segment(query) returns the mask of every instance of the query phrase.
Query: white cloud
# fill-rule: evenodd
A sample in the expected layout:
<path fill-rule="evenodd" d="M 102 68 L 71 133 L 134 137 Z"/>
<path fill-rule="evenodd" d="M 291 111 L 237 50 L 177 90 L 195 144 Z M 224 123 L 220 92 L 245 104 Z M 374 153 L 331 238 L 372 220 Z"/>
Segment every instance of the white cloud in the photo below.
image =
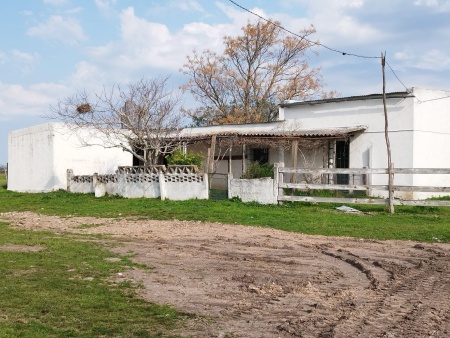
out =
<path fill-rule="evenodd" d="M 95 65 L 84 61 L 80 61 L 76 66 L 75 72 L 71 76 L 68 82 L 70 83 L 70 87 L 75 91 L 83 90 L 84 89 L 89 90 L 97 88 L 105 83 L 105 73 Z"/>
<path fill-rule="evenodd" d="M 20 15 L 25 16 L 23 17 L 28 17 L 33 15 L 33 12 L 32 11 L 24 10 L 20 12 Z"/>
<path fill-rule="evenodd" d="M 439 12 L 449 12 L 450 10 L 450 1 L 448 0 L 416 0 L 413 5 L 420 6 L 430 7 L 432 8 Z"/>
<path fill-rule="evenodd" d="M 413 58 L 414 57 L 411 53 L 410 51 L 399 51 L 394 53 L 394 58 L 397 60 L 409 60 Z"/>
<path fill-rule="evenodd" d="M 446 52 L 436 49 L 432 49 L 420 55 L 410 50 L 399 51 L 394 54 L 395 60 L 399 61 L 399 66 L 397 67 L 404 69 L 408 68 L 412 68 L 424 70 L 429 71 L 450 71 L 450 56 Z"/>
<path fill-rule="evenodd" d="M 437 0 L 416 0 L 414 3 L 414 5 L 418 6 L 422 6 L 435 7 L 439 4 Z"/>
<path fill-rule="evenodd" d="M 173 8 L 180 9 L 184 11 L 193 11 L 204 12 L 203 8 L 198 1 L 194 0 L 172 0 L 174 1 L 170 1 L 169 6 Z"/>
<path fill-rule="evenodd" d="M 65 11 L 65 14 L 72 15 L 80 13 L 83 9 L 82 7 L 76 7 L 69 9 Z"/>
<path fill-rule="evenodd" d="M 85 39 L 85 35 L 81 26 L 77 20 L 70 18 L 66 19 L 60 16 L 51 16 L 47 21 L 36 26 L 29 28 L 27 32 L 29 36 L 45 39 L 55 40 L 63 43 L 69 45 L 75 45 L 79 42 Z"/>
<path fill-rule="evenodd" d="M 139 72 L 143 73 L 151 70 L 160 74 L 177 73 L 186 60 L 186 56 L 195 48 L 201 51 L 205 49 L 222 50 L 222 37 L 233 32 L 238 32 L 239 28 L 232 24 L 227 25 L 223 24 L 214 25 L 198 22 L 186 24 L 178 32 L 171 32 L 166 25 L 148 21 L 135 15 L 135 10 L 131 7 L 124 10 L 120 16 L 120 39 L 102 46 L 94 47 L 89 50 L 89 54 L 97 64 L 108 65 L 114 74 L 121 79 L 132 76 L 132 72 Z"/>
<path fill-rule="evenodd" d="M 321 37 L 326 37 L 320 41 L 327 44 L 336 45 L 336 41 L 339 41 L 339 45 L 345 44 L 348 45 L 356 45 L 369 41 L 376 42 L 383 36 L 382 32 L 373 26 L 366 22 L 361 22 L 357 16 L 351 10 L 357 9 L 363 7 L 365 2 L 361 0 L 331 1 L 325 0 L 307 0 L 309 11 L 308 19 L 316 27 L 318 32 Z"/>
<path fill-rule="evenodd" d="M 0 65 L 3 64 L 5 64 L 7 60 L 8 59 L 6 54 L 0 51 Z"/>
<path fill-rule="evenodd" d="M 44 4 L 55 5 L 60 5 L 65 4 L 69 2 L 68 0 L 43 0 Z"/>
<path fill-rule="evenodd" d="M 48 83 L 40 83 L 27 87 L 16 84 L 6 84 L 0 83 L 0 112 L 3 112 L 1 117 L 6 120 L 11 119 L 18 115 L 41 115 L 48 112 L 49 105 L 54 104 L 60 96 L 58 95 L 67 93 L 67 87 L 58 84 Z"/>
<path fill-rule="evenodd" d="M 99 10 L 101 12 L 105 15 L 109 15 L 115 13 L 114 6 L 116 4 L 117 0 L 95 0 L 95 4 L 96 6 Z"/>
<path fill-rule="evenodd" d="M 427 52 L 422 56 L 417 64 L 417 67 L 428 70 L 450 70 L 450 56 L 446 53 L 439 50 L 434 49 Z"/>
<path fill-rule="evenodd" d="M 28 53 L 17 50 L 13 50 L 11 53 L 13 62 L 20 70 L 23 74 L 26 74 L 30 72 L 36 64 L 40 61 L 40 57 L 39 54 L 35 53 Z"/>

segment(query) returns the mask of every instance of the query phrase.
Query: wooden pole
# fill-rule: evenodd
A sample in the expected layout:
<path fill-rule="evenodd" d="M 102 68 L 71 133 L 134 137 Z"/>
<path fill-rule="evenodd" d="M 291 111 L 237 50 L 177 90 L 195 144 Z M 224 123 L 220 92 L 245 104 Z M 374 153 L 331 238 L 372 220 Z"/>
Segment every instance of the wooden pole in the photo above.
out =
<path fill-rule="evenodd" d="M 246 147 L 245 142 L 242 146 L 242 173 L 245 174 L 247 170 L 246 155 Z"/>
<path fill-rule="evenodd" d="M 232 147 L 231 145 L 229 149 L 228 166 L 228 174 L 231 178 L 232 176 Z"/>
<path fill-rule="evenodd" d="M 209 174 L 213 173 L 214 169 L 214 161 L 216 142 L 216 135 L 213 135 L 211 138 L 211 145 L 209 151 L 208 166 L 208 170 L 207 170 Z"/>
<path fill-rule="evenodd" d="M 291 167 L 293 168 L 297 168 L 298 149 L 299 141 L 297 140 L 295 140 L 291 142 Z M 296 183 L 296 176 L 297 175 L 293 174 L 291 176 L 291 183 Z"/>
<path fill-rule="evenodd" d="M 381 53 L 382 72 L 383 82 L 383 104 L 384 108 L 385 128 L 385 137 L 387 150 L 388 162 L 388 180 L 389 202 L 389 212 L 394 215 L 394 200 L 393 179 L 394 181 L 393 168 L 391 155 L 391 151 L 388 128 L 388 118 L 386 102 L 385 81 L 385 61 L 386 53 Z"/>

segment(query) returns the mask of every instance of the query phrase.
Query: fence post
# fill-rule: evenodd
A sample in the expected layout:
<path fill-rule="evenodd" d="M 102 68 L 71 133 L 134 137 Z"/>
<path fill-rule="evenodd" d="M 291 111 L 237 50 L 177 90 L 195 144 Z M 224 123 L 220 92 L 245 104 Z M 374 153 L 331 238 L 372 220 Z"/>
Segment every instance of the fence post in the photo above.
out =
<path fill-rule="evenodd" d="M 98 173 L 94 173 L 93 178 L 93 182 L 94 196 L 97 197 L 102 197 L 106 195 L 106 183 L 100 182 L 99 181 L 98 177 Z"/>
<path fill-rule="evenodd" d="M 231 193 L 231 184 L 232 184 L 231 182 L 233 178 L 231 171 L 229 174 L 228 172 L 227 179 L 227 186 L 228 190 L 227 188 L 228 199 L 231 199 L 232 198 Z"/>
<path fill-rule="evenodd" d="M 163 172 L 161 171 L 159 171 L 159 180 L 160 192 L 160 196 L 161 200 L 165 200 L 167 195 L 166 191 L 165 176 Z"/>
<path fill-rule="evenodd" d="M 67 191 L 70 192 L 71 188 L 71 183 L 73 175 L 73 170 L 71 169 L 67 169 L 67 175 L 66 173 L 67 181 Z"/>
<path fill-rule="evenodd" d="M 282 173 L 281 175 L 279 171 L 280 167 L 284 167 L 284 162 L 274 163 L 274 177 L 273 188 L 274 202 L 277 203 L 278 203 L 279 196 L 281 196 L 283 195 L 283 191 L 280 192 L 279 186 L 283 181 L 283 175 Z"/>
<path fill-rule="evenodd" d="M 204 185 L 204 189 L 206 190 L 206 194 L 205 192 L 206 199 L 209 199 L 210 192 L 209 187 L 209 175 L 206 173 L 204 173 L 203 175 Z M 197 174 L 200 175 L 202 174 Z"/>

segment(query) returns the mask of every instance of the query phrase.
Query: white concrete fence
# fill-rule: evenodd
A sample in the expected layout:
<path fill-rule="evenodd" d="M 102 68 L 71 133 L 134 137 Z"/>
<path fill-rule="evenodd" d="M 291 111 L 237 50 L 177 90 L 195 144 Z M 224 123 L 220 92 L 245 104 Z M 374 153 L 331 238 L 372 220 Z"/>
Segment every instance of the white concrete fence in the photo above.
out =
<path fill-rule="evenodd" d="M 388 190 L 387 184 L 372 184 L 372 176 L 376 175 L 386 177 L 388 173 L 388 169 L 378 169 L 362 168 L 358 169 L 302 168 L 287 168 L 277 162 L 274 166 L 274 178 L 244 179 L 233 179 L 230 175 L 228 194 L 229 198 L 238 197 L 244 202 L 257 202 L 261 204 L 275 204 L 286 201 L 297 202 L 314 202 L 364 204 L 388 204 L 389 200 L 381 195 Z M 415 175 L 420 177 L 416 178 L 416 185 L 408 185 L 394 184 L 393 191 L 397 194 L 394 201 L 394 205 L 450 206 L 450 200 L 429 200 L 430 197 L 450 196 L 450 168 L 394 168 L 397 180 L 401 180 L 404 176 Z M 363 191 L 369 196 L 378 198 L 361 198 L 343 197 L 342 198 L 287 195 L 283 194 L 285 189 L 307 192 L 316 190 L 343 191 Z M 425 181 L 428 185 L 418 185 Z"/>
<path fill-rule="evenodd" d="M 92 175 L 74 175 L 71 169 L 67 169 L 67 191 L 77 193 L 94 193 L 97 198 L 106 195 L 117 195 L 129 198 L 157 198 L 175 200 L 200 199 L 208 199 L 209 195 L 208 182 L 208 176 L 199 172 L 197 166 L 165 166 L 132 167 L 119 167 L 115 174 L 104 175 L 100 175 L 96 173 Z"/>

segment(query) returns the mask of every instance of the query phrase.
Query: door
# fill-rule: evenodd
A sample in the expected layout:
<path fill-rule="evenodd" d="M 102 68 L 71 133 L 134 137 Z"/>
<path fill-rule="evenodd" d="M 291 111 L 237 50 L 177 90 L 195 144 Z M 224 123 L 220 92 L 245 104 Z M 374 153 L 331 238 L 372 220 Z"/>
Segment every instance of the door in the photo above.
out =
<path fill-rule="evenodd" d="M 336 168 L 349 168 L 349 142 L 347 141 L 336 141 Z M 349 175 L 347 174 L 337 174 L 336 181 L 337 184 L 349 184 Z"/>

